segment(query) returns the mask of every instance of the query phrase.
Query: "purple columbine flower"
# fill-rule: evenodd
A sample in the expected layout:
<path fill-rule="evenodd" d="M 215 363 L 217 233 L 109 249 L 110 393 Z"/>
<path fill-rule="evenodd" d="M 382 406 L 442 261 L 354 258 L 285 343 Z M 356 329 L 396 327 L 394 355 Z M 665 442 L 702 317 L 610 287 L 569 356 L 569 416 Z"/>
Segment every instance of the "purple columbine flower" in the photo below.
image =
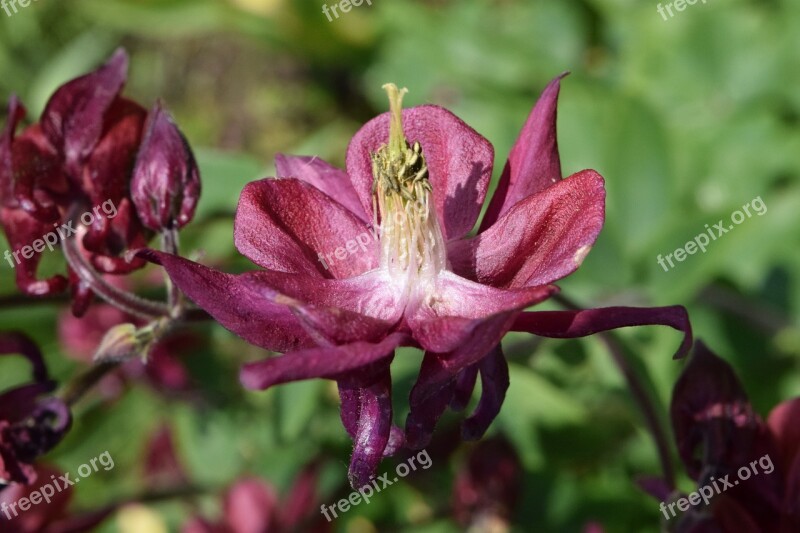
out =
<path fill-rule="evenodd" d="M 39 398 L 53 391 L 56 385 L 49 377 L 42 355 L 33 341 L 21 333 L 5 333 L 0 335 L 0 356 L 19 354 L 28 359 L 32 366 L 33 379 L 31 383 L 0 393 L 0 491 L 10 483 L 30 484 L 37 479 L 33 464 L 35 460 L 58 444 L 71 426 L 71 416 L 68 407 L 58 398 Z"/>
<path fill-rule="evenodd" d="M 499 343 L 507 331 L 524 331 L 548 337 L 569 338 L 626 326 L 664 323 L 687 333 L 680 353 L 691 344 L 690 326 L 684 308 L 617 308 L 531 313 L 523 310 L 552 296 L 558 289 L 552 283 L 576 270 L 594 243 L 604 221 L 604 181 L 596 171 L 584 170 L 562 180 L 555 129 L 560 77 L 548 85 L 517 140 L 477 235 L 469 238 L 484 203 L 493 167 L 494 151 L 490 143 L 448 110 L 430 104 L 401 111 L 403 92 L 387 84 L 391 110 L 368 122 L 353 138 L 347 151 L 347 171 L 338 170 L 317 158 L 277 157 L 278 178 L 251 182 L 242 192 L 235 220 L 235 240 L 238 250 L 264 269 L 237 276 L 219 272 L 182 258 L 157 252 L 145 252 L 148 258 L 163 265 L 178 287 L 228 329 L 255 345 L 286 354 L 244 366 L 240 381 L 249 389 L 264 389 L 280 383 L 319 377 L 338 381 L 342 421 L 355 443 L 349 474 L 352 485 L 361 486 L 373 476 L 382 457 L 393 453 L 403 443 L 413 448 L 424 447 L 448 404 L 462 409 L 480 374 L 483 393 L 475 412 L 465 422 L 463 434 L 478 439 L 498 413 L 509 384 L 508 368 Z M 390 364 L 399 345 L 424 349 L 424 360 L 411 396 L 405 431 L 392 426 Z"/>

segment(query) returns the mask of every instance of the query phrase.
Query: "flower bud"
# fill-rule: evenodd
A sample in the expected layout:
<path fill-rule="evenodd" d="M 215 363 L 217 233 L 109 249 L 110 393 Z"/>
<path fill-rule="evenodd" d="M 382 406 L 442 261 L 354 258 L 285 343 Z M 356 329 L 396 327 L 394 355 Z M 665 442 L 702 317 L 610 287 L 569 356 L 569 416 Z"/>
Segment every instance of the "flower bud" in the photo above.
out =
<path fill-rule="evenodd" d="M 163 110 L 160 104 L 156 104 L 149 114 L 145 128 L 145 135 L 138 153 L 131 183 L 131 195 L 142 223 L 147 227 L 155 231 L 184 227 L 193 217 L 201 189 L 199 172 L 191 148 L 166 111 Z"/>

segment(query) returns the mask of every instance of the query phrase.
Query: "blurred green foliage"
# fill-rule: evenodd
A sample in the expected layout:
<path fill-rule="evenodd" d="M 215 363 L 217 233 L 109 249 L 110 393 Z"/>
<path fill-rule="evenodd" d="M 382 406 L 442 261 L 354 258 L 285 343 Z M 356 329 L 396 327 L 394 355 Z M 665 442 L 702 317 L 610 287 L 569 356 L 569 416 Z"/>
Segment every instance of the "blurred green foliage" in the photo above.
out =
<path fill-rule="evenodd" d="M 0 100 L 17 92 L 35 117 L 58 84 L 95 66 L 117 46 L 125 46 L 133 57 L 128 94 L 147 105 L 162 97 L 196 149 L 205 186 L 196 222 L 185 230 L 183 250 L 234 271 L 250 267 L 234 250 L 231 217 L 243 184 L 271 173 L 275 152 L 315 155 L 341 165 L 349 138 L 363 122 L 385 109 L 381 84 L 389 80 L 409 87 L 408 104 L 435 103 L 447 106 L 495 144 L 498 170 L 544 84 L 563 71 L 573 72 L 563 82 L 559 110 L 559 139 L 565 176 L 583 168 L 595 168 L 608 180 L 607 222 L 601 237 L 581 269 L 561 284 L 563 292 L 586 306 L 687 304 L 697 334 L 735 365 L 761 414 L 781 400 L 800 393 L 800 54 L 800 4 L 793 0 L 734 0 L 694 5 L 665 22 L 656 11 L 656 2 L 633 0 L 373 1 L 329 23 L 321 11 L 322 0 L 41 0 L 10 18 L 0 11 Z M 318 455 L 327 459 L 321 489 L 325 504 L 345 495 L 349 441 L 339 422 L 336 395 L 328 382 L 300 383 L 257 394 L 242 392 L 235 378 L 238 365 L 264 355 L 217 326 L 200 329 L 207 347 L 186 356 L 192 375 L 206 393 L 202 402 L 186 401 L 139 384 L 111 404 L 91 399 L 78 408 L 76 428 L 50 458 L 67 471 L 108 448 L 118 467 L 91 479 L 77 491 L 79 506 L 90 507 L 144 491 L 140 462 L 149 436 L 164 422 L 173 427 L 186 468 L 210 493 L 194 503 L 211 513 L 220 511 L 214 494 L 245 472 L 256 473 L 285 490 L 303 465 Z M 653 445 L 621 377 L 598 340 L 542 341 L 510 336 L 505 345 L 512 362 L 511 387 L 502 413 L 490 431 L 509 437 L 524 462 L 525 489 L 513 528 L 519 531 L 577 531 L 595 521 L 610 531 L 658 531 L 658 505 L 635 488 L 636 476 L 659 474 Z M 454 456 L 435 460 L 434 468 L 344 515 L 335 524 L 339 531 L 458 531 L 448 512 L 452 479 L 470 445 L 462 445 Z M 639 329 L 619 332 L 664 414 L 680 364 L 669 359 L 679 339 L 672 331 Z M 31 306 L 0 309 L 0 328 L 22 328 L 40 341 L 57 376 L 72 376 L 80 365 L 66 358 L 55 333 L 62 302 L 41 302 Z M 759 196 L 768 208 L 666 273 L 655 261 Z M 394 363 L 396 406 L 403 406 L 420 361 L 419 354 L 403 350 Z M 176 530 L 196 506 L 170 502 L 151 506 L 168 530 Z M 26 367 L 3 361 L 0 388 L 20 381 Z M 4 295 L 14 294 L 10 269 L 3 264 L 0 286 Z M 110 533 L 127 523 L 122 514 L 103 528 Z M 448 414 L 441 435 L 459 420 Z"/>

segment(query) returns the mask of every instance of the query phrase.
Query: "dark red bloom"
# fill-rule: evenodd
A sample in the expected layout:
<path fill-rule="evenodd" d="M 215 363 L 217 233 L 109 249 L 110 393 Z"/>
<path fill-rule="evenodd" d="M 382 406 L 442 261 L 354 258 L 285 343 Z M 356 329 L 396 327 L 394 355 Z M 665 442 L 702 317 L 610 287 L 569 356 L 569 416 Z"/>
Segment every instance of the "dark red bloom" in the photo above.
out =
<path fill-rule="evenodd" d="M 28 359 L 33 369 L 33 382 L 0 393 L 0 488 L 11 483 L 31 484 L 37 478 L 33 465 L 35 460 L 58 444 L 70 427 L 71 417 L 68 407 L 56 398 L 40 398 L 44 395 L 53 391 L 56 385 L 49 377 L 43 358 L 37 346 L 25 335 L 18 333 L 5 333 L 0 336 L 0 357 L 19 354 Z"/>
<path fill-rule="evenodd" d="M 679 452 L 688 474 L 700 487 L 725 478 L 734 485 L 714 495 L 708 507 L 693 508 L 679 519 L 674 530 L 684 533 L 713 531 L 736 533 L 788 533 L 800 530 L 800 418 L 800 398 L 787 401 L 774 408 L 765 423 L 754 411 L 739 381 L 730 365 L 710 351 L 703 343 L 699 342 L 674 389 L 671 407 L 672 423 Z M 758 474 L 741 481 L 738 473 L 741 468 L 750 469 L 751 462 L 759 466 Z"/>
<path fill-rule="evenodd" d="M 558 290 L 552 283 L 576 270 L 595 241 L 604 221 L 604 179 L 589 169 L 562 180 L 555 135 L 555 110 L 560 78 L 550 83 L 517 140 L 478 236 L 469 237 L 481 211 L 492 173 L 494 152 L 491 144 L 449 111 L 433 105 L 401 110 L 402 92 L 388 84 L 392 110 L 368 122 L 353 138 L 347 152 L 347 171 L 337 169 L 318 159 L 278 156 L 278 178 L 251 182 L 242 192 L 235 221 L 235 240 L 238 250 L 264 269 L 234 277 L 178 257 L 148 251 L 148 257 L 164 266 L 178 287 L 224 326 L 255 345 L 287 354 L 245 366 L 240 377 L 247 388 L 260 389 L 295 380 L 323 377 L 338 381 L 342 405 L 342 421 L 356 444 L 350 468 L 351 484 L 360 486 L 372 477 L 382 456 L 392 453 L 404 442 L 414 449 L 425 446 L 448 403 L 462 408 L 480 374 L 484 391 L 476 412 L 464 424 L 465 437 L 479 438 L 499 411 L 508 385 L 508 370 L 499 342 L 510 329 L 552 337 L 578 337 L 618 327 L 647 324 L 667 324 L 688 333 L 684 348 L 689 347 L 689 324 L 683 308 L 638 309 L 616 308 L 601 310 L 526 313 L 522 310 L 548 298 Z M 390 362 L 398 345 L 425 349 L 425 357 L 411 397 L 405 432 L 392 427 Z"/>

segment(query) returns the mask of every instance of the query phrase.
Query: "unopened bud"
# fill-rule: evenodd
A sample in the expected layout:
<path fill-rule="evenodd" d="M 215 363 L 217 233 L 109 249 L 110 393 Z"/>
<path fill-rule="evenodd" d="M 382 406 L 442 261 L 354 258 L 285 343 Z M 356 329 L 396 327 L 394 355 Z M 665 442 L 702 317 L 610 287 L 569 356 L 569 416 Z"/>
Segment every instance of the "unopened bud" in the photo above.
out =
<path fill-rule="evenodd" d="M 145 135 L 138 153 L 131 183 L 131 195 L 142 223 L 154 231 L 184 227 L 193 218 L 201 188 L 199 172 L 194 156 L 186 140 L 168 114 L 160 104 L 156 104 L 149 114 L 145 128 Z"/>
<path fill-rule="evenodd" d="M 124 323 L 113 327 L 107 332 L 96 351 L 94 357 L 95 363 L 107 363 L 122 362 L 138 356 L 146 362 L 149 354 L 156 342 L 160 339 L 167 328 L 167 323 L 161 319 L 138 329 L 134 324 Z"/>

